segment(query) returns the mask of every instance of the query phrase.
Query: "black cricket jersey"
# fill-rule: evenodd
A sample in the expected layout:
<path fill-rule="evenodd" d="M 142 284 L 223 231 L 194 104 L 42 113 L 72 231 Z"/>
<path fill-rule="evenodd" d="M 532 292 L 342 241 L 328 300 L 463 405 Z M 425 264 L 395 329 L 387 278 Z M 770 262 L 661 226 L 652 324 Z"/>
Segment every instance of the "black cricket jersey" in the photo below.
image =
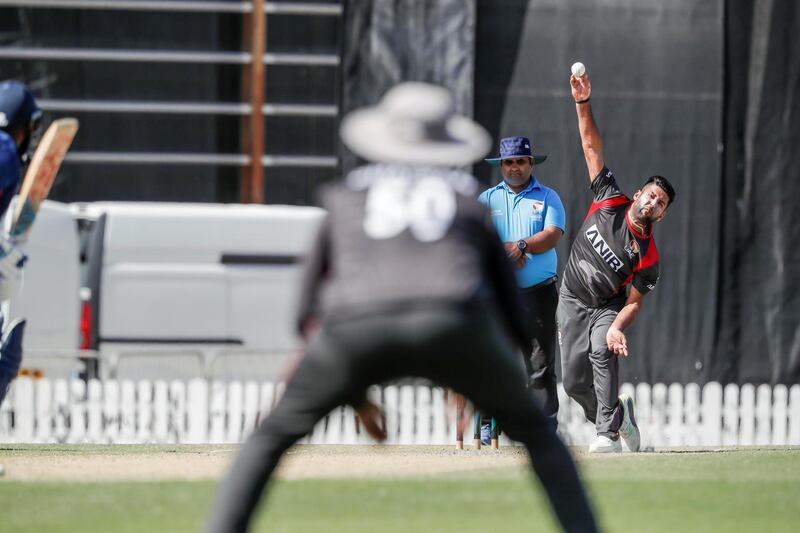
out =
<path fill-rule="evenodd" d="M 370 165 L 353 170 L 345 179 L 321 188 L 320 204 L 329 212 L 307 261 L 297 325 L 301 333 L 307 320 L 313 316 L 326 321 L 345 320 L 430 305 L 459 305 L 488 299 L 496 301 L 501 314 L 516 336 L 524 338 L 527 329 L 520 317 L 519 303 L 514 275 L 487 209 L 477 201 L 478 184 L 475 178 L 465 172 L 440 168 L 385 165 Z"/>
<path fill-rule="evenodd" d="M 640 234 L 631 226 L 626 215 L 632 201 L 622 193 L 612 172 L 605 166 L 592 183 L 591 188 L 595 198 L 573 244 L 564 273 L 564 286 L 588 307 L 601 307 L 614 298 L 624 295 L 625 286 L 630 283 L 643 294 L 652 290 L 658 281 L 659 271 L 659 257 L 651 232 L 647 235 Z"/>

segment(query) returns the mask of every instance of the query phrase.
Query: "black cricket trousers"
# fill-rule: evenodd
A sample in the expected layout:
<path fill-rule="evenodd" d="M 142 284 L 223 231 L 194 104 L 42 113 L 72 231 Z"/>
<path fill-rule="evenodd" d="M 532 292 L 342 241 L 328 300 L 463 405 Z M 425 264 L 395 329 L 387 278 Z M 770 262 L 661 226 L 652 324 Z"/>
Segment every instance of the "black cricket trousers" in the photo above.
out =
<path fill-rule="evenodd" d="M 339 405 L 360 403 L 369 385 L 405 377 L 426 378 L 468 397 L 480 408 L 494 413 L 497 421 L 510 438 L 524 443 L 529 453 L 533 469 L 541 481 L 561 523 L 567 531 L 596 531 L 594 519 L 570 454 L 543 416 L 526 385 L 522 364 L 489 306 L 475 304 L 466 308 L 449 306 L 373 315 L 363 318 L 327 323 L 311 343 L 274 410 L 254 432 L 241 449 L 216 498 L 206 530 L 215 533 L 243 532 L 247 530 L 251 517 L 280 458 L 295 442 L 310 432 L 318 421 Z"/>

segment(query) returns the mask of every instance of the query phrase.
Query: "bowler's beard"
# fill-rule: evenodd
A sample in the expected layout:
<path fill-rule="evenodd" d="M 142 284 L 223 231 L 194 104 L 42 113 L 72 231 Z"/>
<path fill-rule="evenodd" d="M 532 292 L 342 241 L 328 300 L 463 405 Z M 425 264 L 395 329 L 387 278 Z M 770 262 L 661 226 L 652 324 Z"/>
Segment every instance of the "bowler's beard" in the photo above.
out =
<path fill-rule="evenodd" d="M 635 222 L 645 227 L 652 225 L 652 224 L 658 220 L 654 213 L 654 209 L 650 210 L 649 214 L 645 214 L 645 207 L 644 203 L 641 199 L 637 199 L 632 206 L 632 215 Z"/>

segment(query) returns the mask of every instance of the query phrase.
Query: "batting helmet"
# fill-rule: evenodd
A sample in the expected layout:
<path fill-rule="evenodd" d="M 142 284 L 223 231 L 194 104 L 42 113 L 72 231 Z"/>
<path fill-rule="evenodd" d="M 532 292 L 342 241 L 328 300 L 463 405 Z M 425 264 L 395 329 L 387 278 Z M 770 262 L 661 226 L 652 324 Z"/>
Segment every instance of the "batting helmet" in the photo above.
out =
<path fill-rule="evenodd" d="M 0 129 L 9 133 L 23 127 L 25 136 L 18 148 L 18 153 L 22 156 L 26 155 L 32 136 L 37 130 L 42 113 L 28 87 L 22 83 L 11 80 L 0 83 Z"/>

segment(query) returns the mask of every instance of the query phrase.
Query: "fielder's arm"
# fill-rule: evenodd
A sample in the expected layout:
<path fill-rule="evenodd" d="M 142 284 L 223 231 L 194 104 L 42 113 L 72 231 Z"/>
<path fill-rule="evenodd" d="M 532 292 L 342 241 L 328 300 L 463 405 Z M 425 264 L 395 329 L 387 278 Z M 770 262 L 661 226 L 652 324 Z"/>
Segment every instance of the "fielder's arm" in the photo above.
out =
<path fill-rule="evenodd" d="M 603 141 L 591 111 L 591 103 L 588 101 L 591 95 L 591 85 L 587 73 L 579 78 L 573 75 L 570 78 L 571 91 L 575 102 L 579 128 L 583 150 L 591 182 L 593 182 L 604 166 L 603 147 Z"/>
<path fill-rule="evenodd" d="M 296 328 L 301 337 L 305 337 L 315 315 L 319 288 L 322 281 L 328 273 L 330 266 L 330 238 L 327 218 L 322 220 L 309 255 L 306 257 L 301 284 L 301 289 L 296 321 Z"/>

